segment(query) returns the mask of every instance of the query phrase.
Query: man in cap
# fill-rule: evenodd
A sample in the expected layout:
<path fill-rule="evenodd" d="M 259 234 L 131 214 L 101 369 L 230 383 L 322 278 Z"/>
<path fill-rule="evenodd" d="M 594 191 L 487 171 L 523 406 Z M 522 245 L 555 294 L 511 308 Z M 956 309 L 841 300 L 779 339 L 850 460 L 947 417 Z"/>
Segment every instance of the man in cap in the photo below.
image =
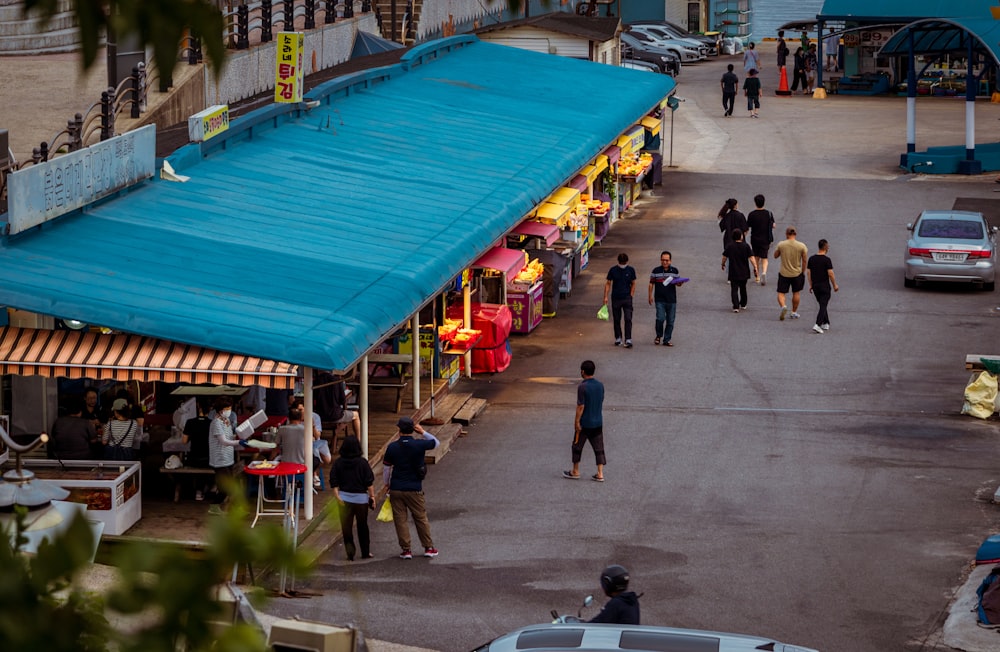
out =
<path fill-rule="evenodd" d="M 394 525 L 401 550 L 400 559 L 412 559 L 408 514 L 412 515 L 419 539 L 424 548 L 423 557 L 435 557 L 439 554 L 432 540 L 421 483 L 426 475 L 425 452 L 439 446 L 439 440 L 408 417 L 398 419 L 399 438 L 388 445 L 383 458 L 383 482 L 388 485 Z M 414 434 L 421 435 L 420 439 L 415 438 Z"/>

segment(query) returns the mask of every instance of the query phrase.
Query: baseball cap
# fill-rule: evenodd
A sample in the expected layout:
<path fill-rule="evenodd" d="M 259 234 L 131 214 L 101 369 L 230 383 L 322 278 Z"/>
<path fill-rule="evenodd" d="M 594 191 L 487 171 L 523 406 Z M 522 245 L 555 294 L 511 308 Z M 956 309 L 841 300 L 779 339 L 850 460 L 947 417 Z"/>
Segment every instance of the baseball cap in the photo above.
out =
<path fill-rule="evenodd" d="M 119 399 L 115 399 L 112 405 L 112 410 L 118 411 L 126 409 L 128 407 L 128 403 L 126 399 L 122 398 L 117 398 Z"/>
<path fill-rule="evenodd" d="M 413 419 L 409 417 L 401 417 L 396 424 L 398 429 L 403 430 L 408 430 L 412 431 L 415 427 Z"/>

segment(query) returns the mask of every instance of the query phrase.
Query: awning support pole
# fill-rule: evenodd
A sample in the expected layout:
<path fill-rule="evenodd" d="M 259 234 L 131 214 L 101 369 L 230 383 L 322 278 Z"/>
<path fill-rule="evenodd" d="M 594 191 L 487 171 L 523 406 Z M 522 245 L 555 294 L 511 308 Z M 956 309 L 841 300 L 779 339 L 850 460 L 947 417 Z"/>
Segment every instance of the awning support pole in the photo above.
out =
<path fill-rule="evenodd" d="M 463 308 L 464 328 L 468 329 L 472 329 L 471 306 L 471 285 L 467 283 L 463 288 Z M 472 355 L 471 349 L 464 353 L 464 360 L 465 374 L 468 379 L 472 377 L 471 369 Z"/>
<path fill-rule="evenodd" d="M 360 362 L 360 381 L 358 403 L 360 413 L 362 454 L 367 459 L 369 456 L 369 418 L 368 355 L 365 353 Z"/>
<path fill-rule="evenodd" d="M 303 373 L 304 425 L 303 431 L 304 435 L 304 452 L 306 471 L 303 481 L 304 515 L 307 521 L 313 518 L 313 443 L 313 369 L 309 367 L 304 367 Z"/>
<path fill-rule="evenodd" d="M 412 397 L 414 410 L 418 410 L 421 406 L 420 397 L 420 332 L 419 311 L 413 315 L 411 322 L 412 360 L 411 371 L 412 369 L 412 388 L 413 392 Z"/>

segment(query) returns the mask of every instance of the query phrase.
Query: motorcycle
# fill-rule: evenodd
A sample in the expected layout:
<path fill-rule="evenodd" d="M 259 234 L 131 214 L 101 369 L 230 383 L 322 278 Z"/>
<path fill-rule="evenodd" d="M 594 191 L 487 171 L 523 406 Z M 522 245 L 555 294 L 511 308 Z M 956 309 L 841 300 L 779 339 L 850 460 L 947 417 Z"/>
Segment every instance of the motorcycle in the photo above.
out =
<path fill-rule="evenodd" d="M 563 623 L 578 623 L 583 622 L 582 613 L 583 609 L 592 605 L 594 600 L 593 595 L 589 595 L 584 599 L 580 608 L 579 608 L 576 616 L 569 614 L 560 615 L 557 610 L 552 610 L 550 613 L 554 620 L 552 621 L 554 624 Z"/>

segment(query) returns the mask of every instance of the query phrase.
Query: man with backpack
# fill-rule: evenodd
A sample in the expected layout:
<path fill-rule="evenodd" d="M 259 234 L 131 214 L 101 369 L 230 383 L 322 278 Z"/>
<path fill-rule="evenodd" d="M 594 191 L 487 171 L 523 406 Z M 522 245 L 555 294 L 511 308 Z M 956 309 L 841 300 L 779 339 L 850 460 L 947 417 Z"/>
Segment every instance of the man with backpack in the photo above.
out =
<path fill-rule="evenodd" d="M 439 446 L 439 440 L 432 434 L 426 431 L 409 417 L 401 417 L 397 423 L 400 435 L 397 440 L 389 444 L 383 458 L 383 482 L 389 486 L 390 500 L 394 525 L 401 550 L 399 557 L 406 560 L 412 559 L 408 515 L 412 515 L 419 539 L 425 549 L 422 556 L 432 558 L 440 554 L 434 546 L 427 515 L 422 483 L 426 475 L 425 452 Z M 421 435 L 422 439 L 415 439 L 414 434 Z"/>

